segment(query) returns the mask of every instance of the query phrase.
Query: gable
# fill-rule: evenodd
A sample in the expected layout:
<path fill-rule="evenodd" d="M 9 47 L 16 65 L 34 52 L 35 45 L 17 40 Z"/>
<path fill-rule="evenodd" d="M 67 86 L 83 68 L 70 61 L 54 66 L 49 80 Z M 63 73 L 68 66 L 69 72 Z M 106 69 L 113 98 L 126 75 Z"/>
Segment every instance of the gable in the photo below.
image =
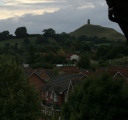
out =
<path fill-rule="evenodd" d="M 46 81 L 48 81 L 50 78 L 46 73 L 42 71 L 41 75 L 40 73 L 40 77 L 41 77 Z"/>
<path fill-rule="evenodd" d="M 30 84 L 34 85 L 36 88 L 36 89 L 40 89 L 42 87 L 47 83 L 36 74 L 34 72 L 29 78 Z"/>
<path fill-rule="evenodd" d="M 121 78 L 125 79 L 125 77 L 119 72 L 117 72 L 113 77 L 114 78 L 118 78 L 116 79 Z"/>

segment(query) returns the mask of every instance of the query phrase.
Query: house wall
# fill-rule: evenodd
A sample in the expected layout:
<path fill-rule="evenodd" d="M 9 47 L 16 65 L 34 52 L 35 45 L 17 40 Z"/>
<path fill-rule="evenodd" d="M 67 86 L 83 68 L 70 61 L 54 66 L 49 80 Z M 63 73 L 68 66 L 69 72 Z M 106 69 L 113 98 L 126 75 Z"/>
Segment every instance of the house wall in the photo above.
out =
<path fill-rule="evenodd" d="M 50 98 L 51 92 L 48 92 L 48 94 L 47 101 L 45 97 L 46 102 L 49 103 L 54 103 L 54 98 L 52 99 Z"/>
<path fill-rule="evenodd" d="M 36 90 L 39 92 L 40 98 L 42 94 L 39 89 L 45 85 L 46 84 L 45 81 L 44 81 L 39 77 L 35 74 L 32 74 L 29 78 L 30 84 L 35 86 Z"/>
<path fill-rule="evenodd" d="M 34 74 L 30 76 L 29 79 L 30 83 L 36 87 L 36 89 L 40 89 L 42 87 L 46 84 L 45 81 L 44 81 L 39 77 L 35 74 Z"/>
<path fill-rule="evenodd" d="M 64 94 L 60 94 L 59 96 L 58 94 L 58 104 L 61 105 L 64 103 Z"/>
<path fill-rule="evenodd" d="M 46 103 L 51 103 L 59 105 L 62 105 L 64 103 L 64 99 L 65 95 L 63 94 L 59 94 L 58 97 L 58 102 L 55 102 L 54 99 L 54 94 L 52 99 L 50 96 L 51 93 L 49 91 L 48 94 L 47 99 L 45 96 L 45 92 L 42 92 L 42 99 L 46 100 Z"/>
<path fill-rule="evenodd" d="M 79 60 L 79 56 L 77 55 L 72 55 L 70 58 L 70 60 L 76 59 L 78 61 Z"/>

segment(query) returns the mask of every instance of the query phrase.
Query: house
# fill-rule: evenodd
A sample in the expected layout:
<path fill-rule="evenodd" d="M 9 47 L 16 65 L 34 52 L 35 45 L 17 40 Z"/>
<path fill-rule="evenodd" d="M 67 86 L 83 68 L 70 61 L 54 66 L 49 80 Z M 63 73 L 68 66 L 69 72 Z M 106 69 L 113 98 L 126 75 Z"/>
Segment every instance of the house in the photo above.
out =
<path fill-rule="evenodd" d="M 70 56 L 70 60 L 74 60 L 78 61 L 79 60 L 79 56 L 75 54 L 74 54 Z"/>
<path fill-rule="evenodd" d="M 113 74 L 113 78 L 123 78 L 127 80 L 128 78 L 128 67 L 119 66 L 117 67 L 111 67 L 106 69 L 106 71 L 110 73 L 111 77 Z"/>
<path fill-rule="evenodd" d="M 59 67 L 59 71 L 62 72 L 75 73 L 79 73 L 79 71 L 78 67 L 74 66 L 61 66 L 63 67 Z"/>
<path fill-rule="evenodd" d="M 49 81 L 53 76 L 54 78 L 54 70 L 52 69 L 40 69 L 36 70 L 36 72 L 40 77 L 46 81 Z"/>
<path fill-rule="evenodd" d="M 29 77 L 29 79 L 30 83 L 36 87 L 36 89 L 39 89 L 48 81 L 44 79 L 36 72 L 33 72 Z"/>
<path fill-rule="evenodd" d="M 105 68 L 101 68 L 96 71 L 97 74 L 100 74 L 105 72 L 109 74 L 112 78 L 122 78 L 128 81 L 128 67 L 123 67 L 120 66 L 116 67 L 111 67 Z"/>
<path fill-rule="evenodd" d="M 52 69 L 35 69 L 37 70 L 33 69 L 32 69 L 28 67 L 29 68 L 23 68 L 23 71 L 26 78 L 27 76 L 28 80 L 29 78 L 30 84 L 34 86 L 38 92 L 41 98 L 41 95 L 40 88 L 44 86 L 54 75 L 54 73 Z"/>
<path fill-rule="evenodd" d="M 60 107 L 66 100 L 67 102 L 68 96 L 68 95 L 72 90 L 73 92 L 74 83 L 76 83 L 76 84 L 81 82 L 81 80 L 87 77 L 85 74 L 73 73 L 68 73 L 64 72 L 52 79 L 46 84 L 41 88 L 42 94 L 42 101 L 43 113 L 52 116 L 50 115 L 56 114 L 58 117 L 60 114 Z"/>
<path fill-rule="evenodd" d="M 79 56 L 75 54 L 69 54 L 65 56 L 66 58 L 66 60 L 73 60 L 73 59 L 77 61 L 79 60 Z"/>

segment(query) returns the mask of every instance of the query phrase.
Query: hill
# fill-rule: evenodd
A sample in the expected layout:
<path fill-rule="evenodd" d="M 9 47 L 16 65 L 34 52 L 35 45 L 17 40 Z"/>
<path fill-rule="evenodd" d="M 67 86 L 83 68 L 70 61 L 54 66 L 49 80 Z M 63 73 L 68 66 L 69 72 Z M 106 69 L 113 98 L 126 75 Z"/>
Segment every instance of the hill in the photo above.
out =
<path fill-rule="evenodd" d="M 16 43 L 18 43 L 18 47 L 21 47 L 23 43 L 25 38 L 18 38 L 14 39 L 11 39 L 0 41 L 0 47 L 4 47 L 6 45 L 4 44 L 9 44 L 11 46 L 15 46 Z M 33 45 L 35 43 L 35 39 L 38 37 L 28 37 L 28 38 L 31 42 Z"/>
<path fill-rule="evenodd" d="M 101 26 L 97 25 L 87 24 L 85 25 L 84 25 L 81 27 L 70 33 L 68 33 L 72 36 L 78 37 L 82 35 L 85 35 L 89 37 L 92 36 L 90 37 L 96 36 L 100 37 L 98 38 L 105 37 L 109 40 L 115 41 L 116 40 L 126 40 L 125 36 L 115 30 L 114 29 Z"/>

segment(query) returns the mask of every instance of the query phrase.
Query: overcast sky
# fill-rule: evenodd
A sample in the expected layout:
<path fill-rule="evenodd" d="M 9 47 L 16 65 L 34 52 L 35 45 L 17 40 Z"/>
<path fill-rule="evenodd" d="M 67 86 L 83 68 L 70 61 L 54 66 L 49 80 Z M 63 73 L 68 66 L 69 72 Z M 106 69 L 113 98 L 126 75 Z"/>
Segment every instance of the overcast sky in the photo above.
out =
<path fill-rule="evenodd" d="M 0 0 L 0 32 L 7 30 L 13 35 L 16 29 L 16 28 L 25 26 L 27 29 L 28 34 L 37 33 L 41 34 L 44 29 L 52 28 L 58 33 L 64 32 L 68 33 L 71 32 L 87 23 L 88 18 L 89 19 L 91 20 L 91 24 L 99 25 L 113 28 L 118 31 L 121 32 L 121 31 L 117 23 L 115 23 L 111 22 L 108 18 L 108 12 L 106 2 L 105 0 Z"/>

